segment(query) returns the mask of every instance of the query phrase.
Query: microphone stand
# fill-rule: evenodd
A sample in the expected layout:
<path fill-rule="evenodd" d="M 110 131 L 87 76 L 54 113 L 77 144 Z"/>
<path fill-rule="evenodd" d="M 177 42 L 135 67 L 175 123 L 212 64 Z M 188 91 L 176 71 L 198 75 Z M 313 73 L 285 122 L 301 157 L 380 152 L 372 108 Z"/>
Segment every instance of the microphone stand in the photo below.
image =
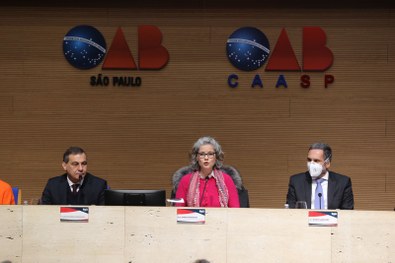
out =
<path fill-rule="evenodd" d="M 318 196 L 320 200 L 319 199 L 320 203 L 320 211 L 322 209 L 321 204 L 322 193 L 318 193 Z"/>

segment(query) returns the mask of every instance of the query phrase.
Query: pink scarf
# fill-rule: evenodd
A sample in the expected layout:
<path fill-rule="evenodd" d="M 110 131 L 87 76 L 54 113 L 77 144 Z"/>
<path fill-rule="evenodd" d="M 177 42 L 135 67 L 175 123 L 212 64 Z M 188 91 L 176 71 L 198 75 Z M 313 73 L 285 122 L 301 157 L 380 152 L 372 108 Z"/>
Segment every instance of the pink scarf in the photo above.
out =
<path fill-rule="evenodd" d="M 196 171 L 192 174 L 188 190 L 187 197 L 187 202 L 188 206 L 194 207 L 198 207 L 200 206 L 199 201 L 199 197 L 200 193 L 199 190 L 200 178 L 199 171 Z M 228 198 L 229 200 L 228 190 L 225 183 L 224 178 L 222 171 L 214 169 L 213 178 L 215 179 L 219 194 L 219 201 L 221 205 L 221 207 L 228 207 Z"/>

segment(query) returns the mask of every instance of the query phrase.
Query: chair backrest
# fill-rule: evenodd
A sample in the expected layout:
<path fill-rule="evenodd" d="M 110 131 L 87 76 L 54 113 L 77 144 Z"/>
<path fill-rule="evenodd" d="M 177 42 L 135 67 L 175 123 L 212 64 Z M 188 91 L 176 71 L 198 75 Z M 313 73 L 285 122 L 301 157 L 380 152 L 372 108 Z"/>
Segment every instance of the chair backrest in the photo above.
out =
<path fill-rule="evenodd" d="M 12 187 L 12 189 L 14 197 L 15 203 L 16 205 L 21 204 L 22 195 L 22 191 L 23 190 L 19 189 L 19 187 Z"/>
<path fill-rule="evenodd" d="M 225 165 L 220 169 L 222 170 L 226 173 L 231 176 L 233 180 L 238 191 L 239 200 L 240 204 L 240 207 L 246 208 L 250 208 L 249 199 L 248 190 L 244 187 L 240 173 L 235 167 L 229 165 Z"/>
<path fill-rule="evenodd" d="M 249 202 L 248 190 L 243 186 L 242 179 L 240 174 L 238 170 L 232 166 L 228 165 L 224 165 L 221 169 L 221 170 L 229 175 L 230 175 L 233 180 L 238 191 L 240 206 L 246 208 L 250 207 Z M 182 177 L 192 172 L 194 170 L 189 166 L 184 166 L 176 171 L 173 175 L 172 180 L 173 187 L 171 195 L 171 198 L 174 198 L 178 187 L 178 185 Z"/>

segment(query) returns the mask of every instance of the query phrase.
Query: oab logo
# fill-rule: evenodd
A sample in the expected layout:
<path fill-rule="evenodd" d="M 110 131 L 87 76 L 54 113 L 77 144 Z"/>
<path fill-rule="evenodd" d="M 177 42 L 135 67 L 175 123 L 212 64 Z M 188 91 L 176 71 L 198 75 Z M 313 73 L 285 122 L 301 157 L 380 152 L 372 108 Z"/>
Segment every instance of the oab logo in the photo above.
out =
<path fill-rule="evenodd" d="M 64 55 L 68 62 L 73 66 L 80 69 L 88 69 L 96 67 L 97 65 L 101 63 L 106 53 L 106 43 L 104 38 L 102 34 L 95 28 L 91 26 L 77 26 L 70 30 L 66 35 L 63 40 L 63 47 Z"/>
<path fill-rule="evenodd" d="M 242 71 L 253 71 L 259 69 L 267 62 L 266 71 L 287 71 L 306 72 L 310 71 L 323 72 L 330 68 L 333 63 L 333 53 L 326 45 L 326 33 L 319 27 L 304 27 L 302 37 L 303 41 L 302 50 L 302 66 L 300 66 L 292 46 L 286 30 L 283 28 L 272 52 L 270 49 L 270 44 L 268 39 L 264 33 L 258 29 L 253 27 L 244 27 L 238 29 L 231 34 L 228 39 L 226 45 L 227 56 L 231 64 Z M 233 88 L 239 87 L 239 77 L 236 73 L 228 76 L 228 85 Z M 263 81 L 258 73 L 251 79 L 251 87 L 263 87 Z M 288 86 L 285 75 L 281 74 L 277 77 L 276 88 L 283 87 L 287 88 Z M 310 88 L 310 75 L 304 74 L 300 78 L 300 86 L 304 88 Z M 325 88 L 330 84 L 334 82 L 334 75 L 325 74 L 323 80 Z"/>
<path fill-rule="evenodd" d="M 66 59 L 73 67 L 80 69 L 91 69 L 97 67 L 102 63 L 102 70 L 112 69 L 125 70 L 159 70 L 166 66 L 169 60 L 169 54 L 166 48 L 162 44 L 163 37 L 161 32 L 157 27 L 150 25 L 139 26 L 138 31 L 138 63 L 136 63 L 121 27 L 118 28 L 109 48 L 107 48 L 105 39 L 100 31 L 92 26 L 86 25 L 81 25 L 73 28 L 63 37 L 63 52 Z M 114 86 L 141 86 L 141 77 L 123 76 L 110 77 L 99 74 L 90 78 L 90 84 L 93 86 L 107 86 L 111 84 Z"/>
<path fill-rule="evenodd" d="M 229 38 L 227 42 L 227 51 L 228 57 L 231 63 L 237 68 L 244 71 L 250 71 L 255 70 L 259 68 L 264 64 L 268 57 L 270 52 L 269 42 L 267 38 L 264 33 L 259 30 L 255 28 L 249 27 L 245 27 L 235 31 Z"/>

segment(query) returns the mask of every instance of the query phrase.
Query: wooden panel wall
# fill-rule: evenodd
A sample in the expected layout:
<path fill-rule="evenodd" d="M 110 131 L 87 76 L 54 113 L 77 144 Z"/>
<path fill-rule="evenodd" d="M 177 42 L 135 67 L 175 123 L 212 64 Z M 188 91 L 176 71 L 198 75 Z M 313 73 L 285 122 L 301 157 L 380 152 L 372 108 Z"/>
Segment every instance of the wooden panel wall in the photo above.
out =
<path fill-rule="evenodd" d="M 19 7 L 5 6 L 0 9 L 0 164 L 2 168 L 0 178 L 23 189 L 23 199 L 39 198 L 48 178 L 62 173 L 60 164 L 64 150 L 71 145 L 79 145 L 89 153 L 89 171 L 108 180 L 111 188 L 163 188 L 171 192 L 171 174 L 180 167 L 188 164 L 188 153 L 196 139 L 204 135 L 214 136 L 223 146 L 225 153 L 225 163 L 233 165 L 241 171 L 246 186 L 249 190 L 252 207 L 274 208 L 283 206 L 290 174 L 305 171 L 307 147 L 315 141 L 324 141 L 332 146 L 334 153 L 332 170 L 352 177 L 357 209 L 392 210 L 395 206 L 395 175 L 393 169 L 395 157 L 394 73 L 395 57 L 395 17 L 393 9 L 342 9 L 230 8 L 169 8 L 97 7 Z M 273 49 L 282 28 L 286 29 L 298 60 L 301 65 L 302 29 L 306 26 L 319 26 L 326 32 L 329 46 L 335 57 L 333 66 L 326 72 L 309 73 L 313 85 L 308 89 L 301 88 L 298 81 L 303 72 L 265 72 L 264 68 L 251 72 L 243 72 L 231 66 L 226 57 L 226 40 L 233 31 L 244 26 L 255 26 L 266 34 Z M 157 71 L 105 71 L 99 67 L 88 70 L 79 70 L 71 66 L 65 59 L 62 52 L 62 38 L 73 27 L 82 24 L 92 25 L 102 32 L 109 48 L 118 26 L 122 27 L 131 50 L 137 61 L 137 29 L 139 25 L 156 25 L 164 35 L 163 44 L 171 54 L 167 67 Z M 143 84 L 140 88 L 93 87 L 89 86 L 89 78 L 99 74 L 110 76 L 141 76 Z M 227 77 L 233 73 L 239 74 L 239 89 L 230 89 L 227 84 Z M 284 74 L 288 82 L 288 88 L 274 88 L 279 74 Z M 325 90 L 323 84 L 323 74 L 335 75 L 335 83 Z M 264 88 L 250 88 L 252 80 L 258 73 L 264 82 Z"/>

